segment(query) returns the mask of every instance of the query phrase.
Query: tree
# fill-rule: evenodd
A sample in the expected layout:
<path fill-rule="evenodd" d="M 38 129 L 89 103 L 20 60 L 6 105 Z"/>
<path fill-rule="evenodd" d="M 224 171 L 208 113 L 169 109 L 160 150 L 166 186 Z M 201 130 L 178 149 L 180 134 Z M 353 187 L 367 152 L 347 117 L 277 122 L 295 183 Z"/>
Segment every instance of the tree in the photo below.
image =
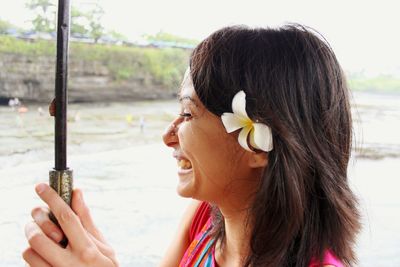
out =
<path fill-rule="evenodd" d="M 0 34 L 7 34 L 9 30 L 15 28 L 12 24 L 4 20 L 0 19 Z"/>
<path fill-rule="evenodd" d="M 128 38 L 124 35 L 120 33 L 113 30 L 112 30 L 108 32 L 108 35 L 112 38 L 119 41 L 128 41 Z"/>
<path fill-rule="evenodd" d="M 87 20 L 87 14 L 86 14 L 75 7 L 73 5 L 71 8 L 71 35 L 74 36 L 78 35 L 79 36 L 87 36 L 89 32 Z"/>
<path fill-rule="evenodd" d="M 32 22 L 34 30 L 38 32 L 45 32 L 50 33 L 55 31 L 56 19 L 56 6 L 53 0 L 30 0 L 26 3 L 26 7 L 36 13 L 34 18 Z"/>
<path fill-rule="evenodd" d="M 100 5 L 96 3 L 94 8 L 88 12 L 87 17 L 89 21 L 89 35 L 93 38 L 95 43 L 97 43 L 100 38 L 104 35 L 104 28 L 100 21 L 101 21 L 101 19 L 104 14 L 104 10 Z"/>
<path fill-rule="evenodd" d="M 87 10 L 83 11 L 73 6 L 71 10 L 71 35 L 78 35 L 82 36 L 91 37 L 96 44 L 100 38 L 105 34 L 105 30 L 101 22 L 101 19 L 104 14 L 104 10 L 97 2 L 94 6 Z"/>
<path fill-rule="evenodd" d="M 72 36 L 83 36 L 92 38 L 96 44 L 102 36 L 103 37 L 105 33 L 105 29 L 100 21 L 105 13 L 103 8 L 98 3 L 94 3 L 92 7 L 88 10 L 83 9 L 83 11 L 75 6 L 71 5 L 71 26 L 70 31 Z M 28 0 L 26 7 L 36 13 L 32 21 L 33 27 L 36 32 L 45 32 L 50 33 L 56 31 L 56 0 Z"/>

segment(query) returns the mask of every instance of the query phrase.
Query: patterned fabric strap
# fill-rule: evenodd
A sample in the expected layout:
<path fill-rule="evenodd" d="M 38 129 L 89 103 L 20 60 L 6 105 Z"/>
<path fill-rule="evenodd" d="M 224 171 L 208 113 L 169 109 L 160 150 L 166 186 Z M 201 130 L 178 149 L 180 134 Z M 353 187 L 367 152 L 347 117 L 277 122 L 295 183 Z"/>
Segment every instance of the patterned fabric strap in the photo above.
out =
<path fill-rule="evenodd" d="M 209 232 L 211 228 L 211 218 L 209 218 L 207 222 L 202 229 L 197 235 L 190 245 L 182 259 L 180 263 L 179 267 L 215 267 L 215 264 L 213 252 L 213 247 L 215 240 L 209 236 Z"/>
<path fill-rule="evenodd" d="M 328 250 L 325 253 L 324 257 L 322 262 L 322 266 L 327 265 L 338 267 L 344 267 L 344 266 L 334 255 L 332 251 Z M 314 257 L 311 262 L 309 266 L 310 267 L 317 267 L 321 266 L 321 265 Z"/>

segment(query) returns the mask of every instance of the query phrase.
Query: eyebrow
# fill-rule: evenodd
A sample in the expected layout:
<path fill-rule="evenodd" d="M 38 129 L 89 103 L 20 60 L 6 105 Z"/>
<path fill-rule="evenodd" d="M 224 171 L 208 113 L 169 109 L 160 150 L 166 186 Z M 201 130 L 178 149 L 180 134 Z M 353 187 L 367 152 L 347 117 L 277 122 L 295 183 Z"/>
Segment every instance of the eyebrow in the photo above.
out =
<path fill-rule="evenodd" d="M 182 95 L 182 96 L 178 94 L 178 98 L 179 102 L 182 102 L 184 100 L 189 100 L 195 104 L 196 107 L 197 105 L 197 103 L 195 99 L 194 99 L 189 95 Z"/>

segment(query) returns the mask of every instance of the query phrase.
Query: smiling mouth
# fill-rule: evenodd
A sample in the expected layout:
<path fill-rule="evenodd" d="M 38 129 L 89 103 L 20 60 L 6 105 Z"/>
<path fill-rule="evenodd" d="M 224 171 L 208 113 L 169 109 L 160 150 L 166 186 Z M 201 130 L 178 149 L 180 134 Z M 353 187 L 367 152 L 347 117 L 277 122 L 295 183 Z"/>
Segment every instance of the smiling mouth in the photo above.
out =
<path fill-rule="evenodd" d="M 192 165 L 190 161 L 185 159 L 181 159 L 179 160 L 178 161 L 178 166 L 183 170 L 190 170 L 192 167 Z"/>

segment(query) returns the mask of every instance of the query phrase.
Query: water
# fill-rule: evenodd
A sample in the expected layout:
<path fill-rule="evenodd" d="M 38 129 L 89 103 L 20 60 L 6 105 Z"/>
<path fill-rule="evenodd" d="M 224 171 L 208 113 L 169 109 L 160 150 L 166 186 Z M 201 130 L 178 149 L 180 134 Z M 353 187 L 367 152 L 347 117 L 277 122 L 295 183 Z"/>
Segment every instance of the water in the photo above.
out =
<path fill-rule="evenodd" d="M 162 145 L 160 136 L 170 120 L 179 112 L 176 101 L 160 101 L 101 105 L 71 105 L 69 115 L 69 166 L 74 170 L 76 187 L 82 188 L 95 220 L 109 242 L 114 248 L 122 266 L 144 267 L 157 265 L 172 237 L 188 200 L 178 197 L 175 192 L 176 180 L 176 163 L 172 156 L 172 150 Z M 399 173 L 400 153 L 399 127 L 400 115 L 400 97 L 395 95 L 354 94 L 358 109 L 355 115 L 356 142 L 363 148 L 356 151 L 349 168 L 352 186 L 359 197 L 363 215 L 363 231 L 359 238 L 357 249 L 361 266 L 400 266 L 400 198 L 397 191 L 400 185 Z M 0 266 L 24 266 L 20 253 L 27 247 L 23 229 L 26 222 L 30 221 L 30 209 L 41 204 L 33 189 L 34 184 L 48 180 L 48 172 L 53 166 L 53 119 L 38 114 L 36 106 L 30 106 L 28 113 L 20 115 L 6 107 L 0 107 L 0 175 L 2 182 L 0 186 L 0 208 L 2 215 L 0 219 Z M 139 126 L 140 116 L 145 119 L 146 124 L 142 133 Z"/>

